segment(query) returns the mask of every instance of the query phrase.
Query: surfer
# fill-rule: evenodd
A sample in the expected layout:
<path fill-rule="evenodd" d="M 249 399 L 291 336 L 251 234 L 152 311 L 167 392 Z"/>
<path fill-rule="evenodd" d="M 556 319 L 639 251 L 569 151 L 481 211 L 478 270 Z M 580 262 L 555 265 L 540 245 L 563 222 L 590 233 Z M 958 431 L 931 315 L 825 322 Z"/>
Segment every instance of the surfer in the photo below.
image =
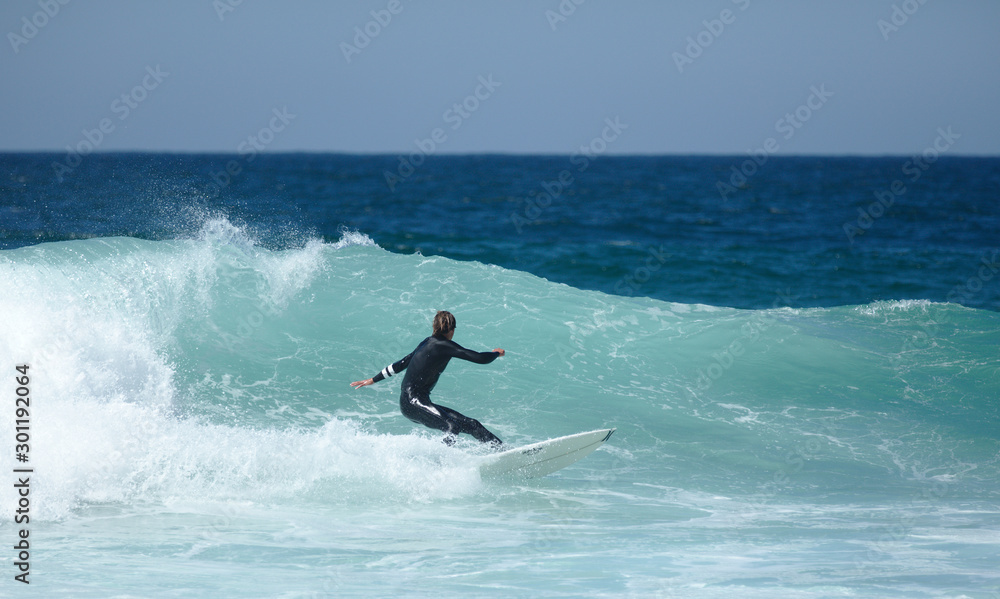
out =
<path fill-rule="evenodd" d="M 506 351 L 498 348 L 490 352 L 476 352 L 463 347 L 452 340 L 456 326 L 455 317 L 448 311 L 438 311 L 434 319 L 432 336 L 425 339 L 408 355 L 385 368 L 373 377 L 366 380 L 352 382 L 351 386 L 356 389 L 373 384 L 400 372 L 406 370 L 401 387 L 400 405 L 402 413 L 413 422 L 446 432 L 445 443 L 454 444 L 456 435 L 463 433 L 469 434 L 481 442 L 491 444 L 499 449 L 503 442 L 476 420 L 465 416 L 454 410 L 431 402 L 430 393 L 451 358 L 458 358 L 480 364 L 487 364 L 504 355 Z"/>

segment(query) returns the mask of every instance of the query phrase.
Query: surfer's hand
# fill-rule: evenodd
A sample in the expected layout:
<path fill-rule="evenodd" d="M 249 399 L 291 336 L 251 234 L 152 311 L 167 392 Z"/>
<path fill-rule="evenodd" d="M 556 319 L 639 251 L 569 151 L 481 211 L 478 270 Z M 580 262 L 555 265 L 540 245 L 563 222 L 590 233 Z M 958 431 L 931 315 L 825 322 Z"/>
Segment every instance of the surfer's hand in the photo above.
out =
<path fill-rule="evenodd" d="M 500 355 L 498 356 L 504 356 L 505 354 L 505 350 L 498 348 L 492 350 Z"/>
<path fill-rule="evenodd" d="M 361 381 L 356 381 L 349 384 L 354 388 L 357 389 L 361 387 L 370 385 L 374 383 L 373 379 L 369 377 L 369 379 Z"/>

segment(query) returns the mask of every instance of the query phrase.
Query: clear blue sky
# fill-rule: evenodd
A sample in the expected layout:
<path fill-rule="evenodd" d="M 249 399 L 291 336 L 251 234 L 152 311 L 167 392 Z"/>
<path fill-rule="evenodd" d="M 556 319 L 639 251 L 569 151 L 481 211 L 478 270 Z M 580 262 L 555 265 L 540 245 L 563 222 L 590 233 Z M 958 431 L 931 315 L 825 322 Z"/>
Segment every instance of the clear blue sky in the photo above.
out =
<path fill-rule="evenodd" d="M 766 145 L 783 154 L 911 154 L 933 145 L 940 129 L 954 133 L 950 153 L 1000 155 L 1000 2 L 993 0 L 842 0 L 816 1 L 714 0 L 663 2 L 631 0 L 449 1 L 372 0 L 359 2 L 232 0 L 127 1 L 123 0 L 6 0 L 0 5 L 2 108 L 0 112 L 0 150 L 63 150 L 90 137 L 100 150 L 235 151 L 246 141 L 271 151 L 410 152 L 416 140 L 437 137 L 434 152 L 569 153 L 603 135 L 614 140 L 596 144 L 613 153 L 743 153 Z M 612 132 L 606 118 L 623 126 Z"/>

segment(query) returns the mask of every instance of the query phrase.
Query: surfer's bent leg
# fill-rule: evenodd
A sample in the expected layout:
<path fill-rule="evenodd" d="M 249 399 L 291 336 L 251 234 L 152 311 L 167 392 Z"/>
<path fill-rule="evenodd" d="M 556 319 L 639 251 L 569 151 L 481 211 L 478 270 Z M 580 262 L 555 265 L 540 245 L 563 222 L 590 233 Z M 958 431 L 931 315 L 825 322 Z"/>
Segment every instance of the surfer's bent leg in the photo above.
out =
<path fill-rule="evenodd" d="M 502 441 L 482 425 L 479 421 L 465 416 L 452 409 L 438 405 L 418 397 L 412 397 L 404 392 L 400 398 L 400 405 L 402 413 L 412 421 L 448 433 L 450 437 L 462 433 L 469 434 L 481 442 L 502 445 Z"/>
<path fill-rule="evenodd" d="M 449 408 L 435 404 L 435 406 L 443 415 L 446 420 L 453 426 L 452 431 L 455 433 L 465 433 L 472 436 L 482 443 L 492 444 L 498 447 L 502 445 L 502 441 L 482 425 L 479 421 L 463 415 Z"/>

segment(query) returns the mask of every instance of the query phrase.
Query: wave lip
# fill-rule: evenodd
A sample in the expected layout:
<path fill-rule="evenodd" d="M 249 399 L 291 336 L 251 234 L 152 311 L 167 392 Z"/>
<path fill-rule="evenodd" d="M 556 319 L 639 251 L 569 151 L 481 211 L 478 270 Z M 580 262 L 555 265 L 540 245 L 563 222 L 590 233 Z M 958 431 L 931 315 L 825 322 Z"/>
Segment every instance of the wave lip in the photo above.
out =
<path fill-rule="evenodd" d="M 359 246 L 364 247 L 378 247 L 376 243 L 367 235 L 361 232 L 344 229 L 341 232 L 341 239 L 328 245 L 337 250 L 349 247 Z"/>

